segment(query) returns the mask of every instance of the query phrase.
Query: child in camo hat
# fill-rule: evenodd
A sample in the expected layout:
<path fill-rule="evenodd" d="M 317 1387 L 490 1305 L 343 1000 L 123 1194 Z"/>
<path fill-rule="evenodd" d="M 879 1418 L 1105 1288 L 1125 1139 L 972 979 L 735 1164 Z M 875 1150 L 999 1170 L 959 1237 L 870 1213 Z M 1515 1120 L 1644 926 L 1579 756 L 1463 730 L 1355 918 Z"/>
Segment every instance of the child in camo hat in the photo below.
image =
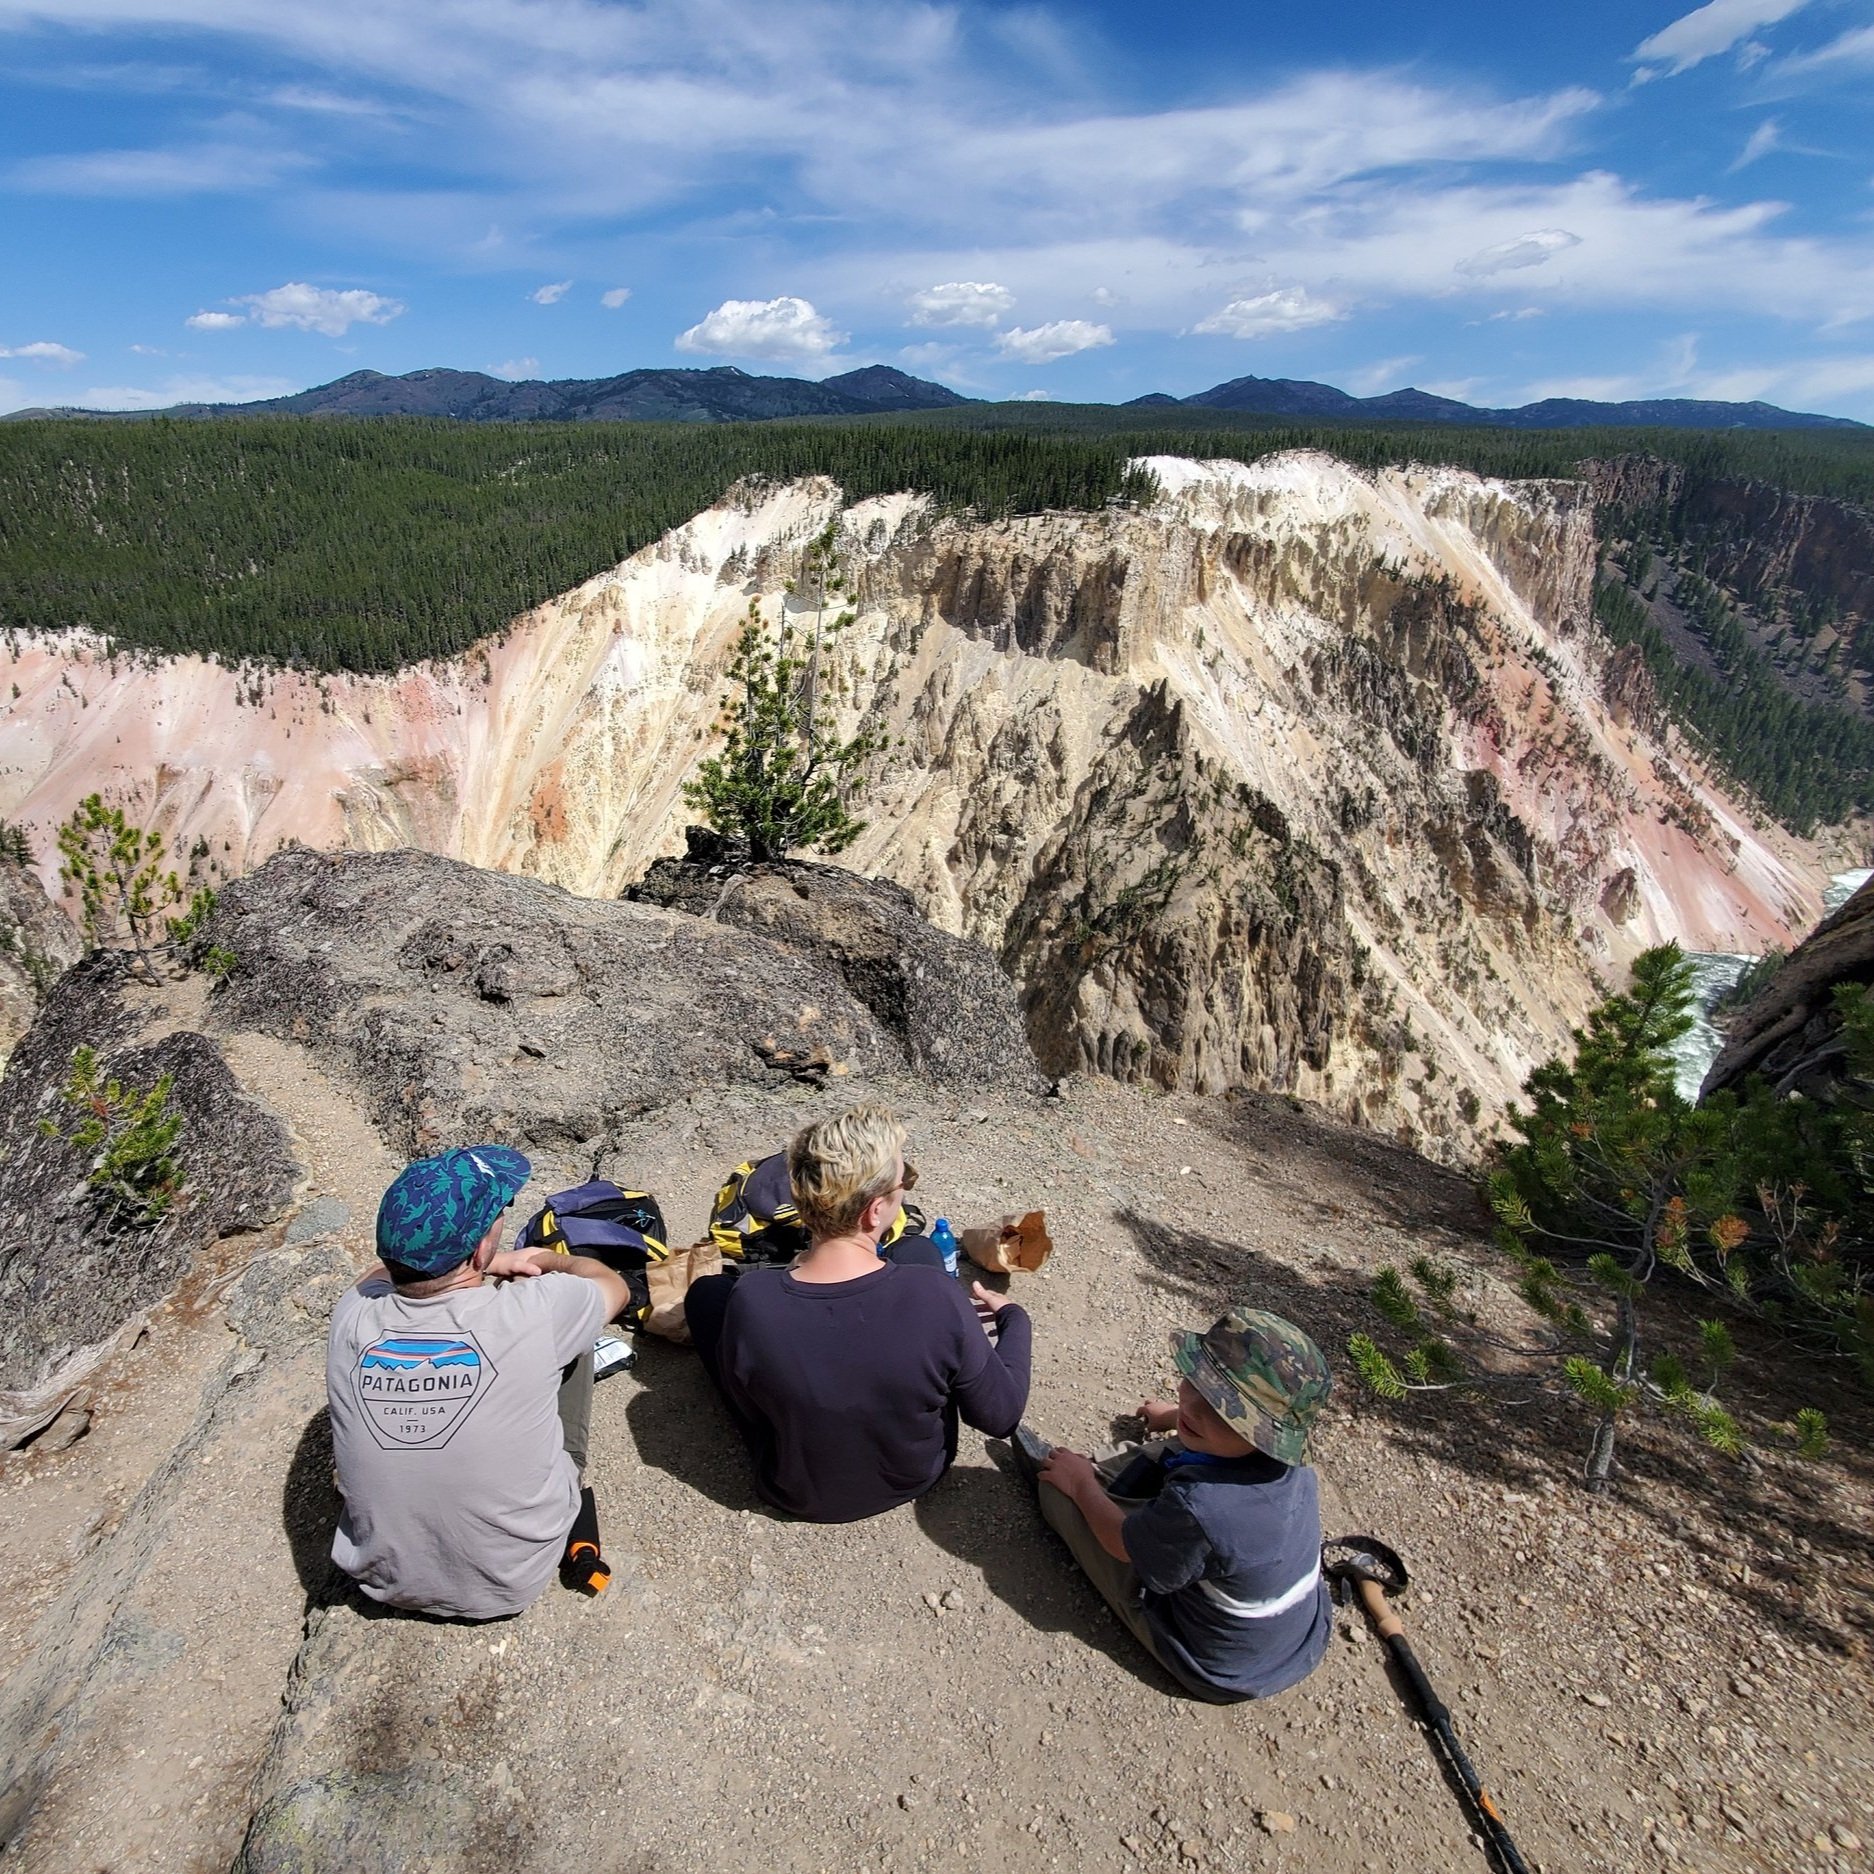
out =
<path fill-rule="evenodd" d="M 1317 1477 L 1305 1461 L 1308 1431 L 1332 1387 L 1329 1370 L 1317 1345 L 1292 1322 L 1243 1305 L 1201 1332 L 1174 1331 L 1170 1342 L 1182 1378 L 1176 1404 L 1148 1399 L 1139 1410 L 1149 1442 L 1113 1447 L 1092 1457 L 1045 1444 L 1024 1424 L 1014 1436 L 1017 1465 L 1038 1484 L 1039 1508 L 1119 1616 L 1166 1670 L 1193 1694 L 1217 1703 L 1273 1695 L 1307 1676 L 1325 1654 L 1331 1609 L 1319 1562 L 1321 1531 Z"/>

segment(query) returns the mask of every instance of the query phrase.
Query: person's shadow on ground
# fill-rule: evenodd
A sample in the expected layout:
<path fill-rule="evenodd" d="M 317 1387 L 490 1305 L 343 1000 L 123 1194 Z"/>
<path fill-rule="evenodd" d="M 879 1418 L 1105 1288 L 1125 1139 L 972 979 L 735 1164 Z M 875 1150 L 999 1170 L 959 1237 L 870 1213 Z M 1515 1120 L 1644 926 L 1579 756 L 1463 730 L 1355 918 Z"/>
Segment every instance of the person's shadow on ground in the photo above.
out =
<path fill-rule="evenodd" d="M 647 1336 L 635 1342 L 637 1355 L 630 1374 L 638 1388 L 625 1406 L 624 1418 L 641 1464 L 665 1473 L 727 1509 L 780 1519 L 780 1513 L 765 1504 L 755 1491 L 751 1464 L 738 1430 L 693 1350 Z"/>
<path fill-rule="evenodd" d="M 309 1420 L 301 1434 L 283 1485 L 282 1512 L 283 1523 L 298 1580 L 311 1600 L 322 1605 L 341 1597 L 348 1583 L 331 1559 L 332 1544 L 342 1505 L 336 1483 L 329 1411 L 322 1406 Z"/>
<path fill-rule="evenodd" d="M 1111 1612 L 1064 1546 L 1043 1521 L 1026 1486 L 1001 1470 L 953 1467 L 915 1506 L 920 1529 L 934 1543 L 978 1571 L 984 1588 L 1040 1632 L 1070 1633 L 1154 1690 L 1179 1697 L 1189 1696 L 1136 1641 Z"/>

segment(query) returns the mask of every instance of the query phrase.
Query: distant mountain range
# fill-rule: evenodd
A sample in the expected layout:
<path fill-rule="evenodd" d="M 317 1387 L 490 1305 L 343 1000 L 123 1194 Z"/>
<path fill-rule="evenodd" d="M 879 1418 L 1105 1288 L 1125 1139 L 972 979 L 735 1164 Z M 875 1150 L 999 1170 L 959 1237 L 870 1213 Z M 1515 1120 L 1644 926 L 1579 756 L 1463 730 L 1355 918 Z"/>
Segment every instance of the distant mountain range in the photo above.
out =
<path fill-rule="evenodd" d="M 854 416 L 941 409 L 978 401 L 890 367 L 872 365 L 819 381 L 752 375 L 735 368 L 636 370 L 610 378 L 510 381 L 480 373 L 433 368 L 390 377 L 367 369 L 289 396 L 241 404 L 185 404 L 158 411 L 119 413 L 62 408 L 15 411 L 14 418 L 129 416 L 191 418 L 255 415 L 420 416 L 474 421 L 666 421 L 711 423 L 813 416 Z M 1615 402 L 1553 398 L 1511 409 L 1480 407 L 1410 388 L 1363 399 L 1318 382 L 1244 376 L 1180 399 L 1156 392 L 1118 407 L 1137 411 L 1195 408 L 1330 421 L 1381 421 L 1549 429 L 1596 425 L 1713 429 L 1866 428 L 1851 419 L 1785 410 L 1767 403 L 1666 399 Z"/>

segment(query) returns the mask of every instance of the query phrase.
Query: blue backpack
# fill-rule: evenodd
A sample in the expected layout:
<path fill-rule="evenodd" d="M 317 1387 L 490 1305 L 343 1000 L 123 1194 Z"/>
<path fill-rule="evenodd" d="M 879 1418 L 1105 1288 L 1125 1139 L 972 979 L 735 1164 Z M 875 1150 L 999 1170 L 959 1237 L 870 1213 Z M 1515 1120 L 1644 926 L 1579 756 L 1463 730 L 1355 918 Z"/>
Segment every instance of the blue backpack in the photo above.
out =
<path fill-rule="evenodd" d="M 625 1319 L 639 1326 L 649 1308 L 649 1291 L 644 1272 L 651 1263 L 668 1259 L 665 1222 L 656 1199 L 647 1192 L 623 1189 L 609 1180 L 595 1179 L 550 1195 L 545 1206 L 525 1222 L 518 1240 L 519 1248 L 546 1247 L 599 1260 L 624 1278 L 632 1298 Z"/>

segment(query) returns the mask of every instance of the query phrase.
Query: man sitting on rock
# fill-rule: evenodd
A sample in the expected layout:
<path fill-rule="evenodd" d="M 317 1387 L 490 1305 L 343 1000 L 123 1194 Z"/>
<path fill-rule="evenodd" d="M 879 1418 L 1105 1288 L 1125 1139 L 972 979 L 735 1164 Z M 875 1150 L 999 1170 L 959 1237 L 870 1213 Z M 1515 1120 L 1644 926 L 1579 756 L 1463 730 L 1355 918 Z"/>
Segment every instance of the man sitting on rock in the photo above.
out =
<path fill-rule="evenodd" d="M 685 1311 L 694 1343 L 750 1448 L 760 1495 L 783 1511 L 817 1522 L 843 1522 L 871 1516 L 921 1496 L 956 1458 L 959 1418 L 984 1431 L 1005 1436 L 1019 1422 L 1029 1384 L 1030 1322 L 1026 1312 L 975 1284 L 973 1302 L 942 1268 L 882 1260 L 879 1240 L 899 1213 L 907 1179 L 903 1130 L 888 1110 L 868 1106 L 809 1127 L 791 1141 L 787 1159 L 794 1203 L 810 1243 L 792 1266 L 708 1277 L 689 1288 Z"/>
<path fill-rule="evenodd" d="M 333 1313 L 328 1350 L 328 1400 L 343 1507 L 332 1558 L 375 1601 L 437 1615 L 482 1619 L 516 1614 L 538 1597 L 561 1559 L 578 1507 L 590 1425 L 595 1334 L 629 1304 L 625 1281 L 602 1262 L 545 1249 L 500 1251 L 501 1216 L 530 1177 L 530 1162 L 513 1149 L 481 1144 L 409 1164 L 389 1187 L 377 1212 L 376 1241 L 381 1261 L 341 1298 Z"/>
<path fill-rule="evenodd" d="M 1203 1332 L 1175 1331 L 1170 1339 L 1182 1378 L 1176 1403 L 1146 1400 L 1139 1413 L 1151 1442 L 1116 1446 L 1090 1457 L 1044 1443 L 1023 1425 L 1012 1442 L 1017 1467 L 1039 1486 L 1039 1508 L 1117 1615 L 1173 1678 L 1198 1697 L 1220 1703 L 1272 1695 L 1307 1677 L 1324 1655 L 1330 1630 L 1330 1601 L 1320 1567 L 1321 1529 L 1317 1475 L 1305 1461 L 1308 1432 L 1332 1386 L 1320 1348 L 1298 1327 L 1269 1312 L 1240 1305 Z"/>

